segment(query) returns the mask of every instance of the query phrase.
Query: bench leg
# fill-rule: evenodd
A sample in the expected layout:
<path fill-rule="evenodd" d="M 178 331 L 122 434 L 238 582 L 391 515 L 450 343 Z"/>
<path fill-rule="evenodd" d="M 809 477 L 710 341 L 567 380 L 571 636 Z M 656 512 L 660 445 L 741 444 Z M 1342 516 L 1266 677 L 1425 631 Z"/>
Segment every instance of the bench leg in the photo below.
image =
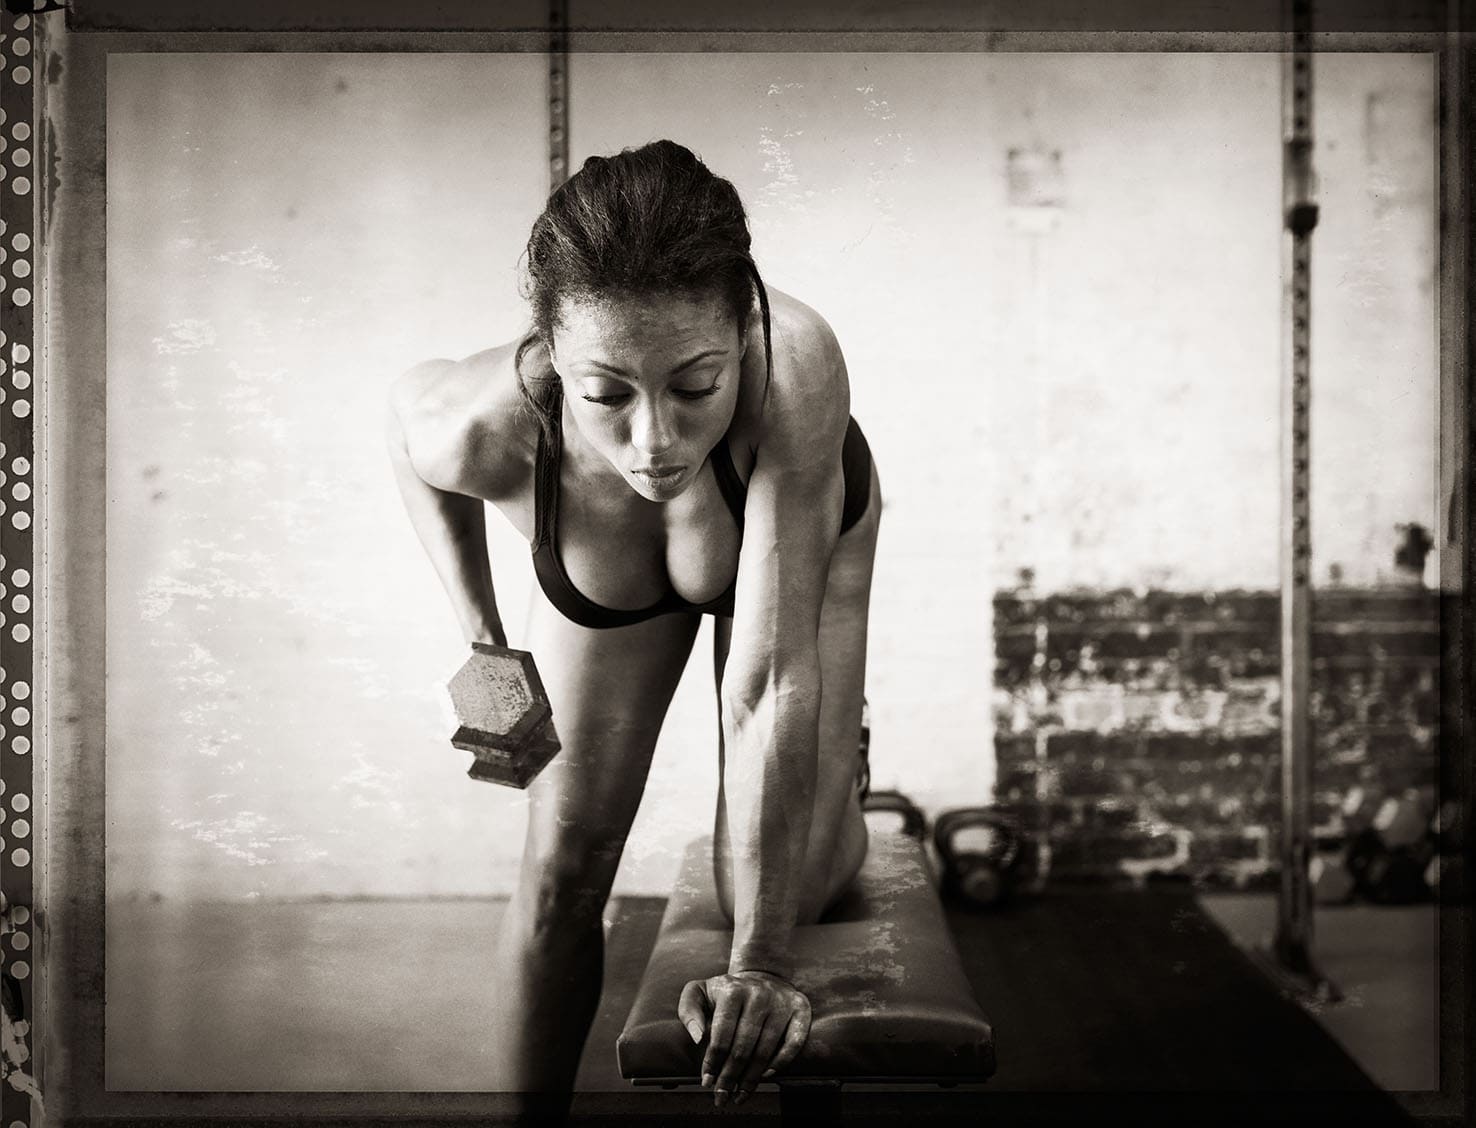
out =
<path fill-rule="evenodd" d="M 841 1085 L 840 1081 L 780 1083 L 781 1125 L 812 1126 L 819 1128 L 838 1128 L 841 1124 Z"/>

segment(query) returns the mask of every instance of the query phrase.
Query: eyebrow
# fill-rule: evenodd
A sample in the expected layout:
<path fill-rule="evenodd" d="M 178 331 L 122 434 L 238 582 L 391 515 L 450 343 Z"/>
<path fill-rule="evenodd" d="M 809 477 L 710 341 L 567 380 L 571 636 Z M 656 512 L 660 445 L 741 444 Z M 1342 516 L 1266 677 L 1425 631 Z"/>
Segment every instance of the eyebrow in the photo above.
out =
<path fill-rule="evenodd" d="M 697 354 L 678 365 L 671 372 L 679 373 L 712 356 L 724 356 L 728 355 L 729 350 L 721 348 L 713 348 Z M 605 370 L 614 374 L 631 378 L 629 373 L 617 366 L 607 364 L 597 360 L 590 359 L 583 362 Z"/>

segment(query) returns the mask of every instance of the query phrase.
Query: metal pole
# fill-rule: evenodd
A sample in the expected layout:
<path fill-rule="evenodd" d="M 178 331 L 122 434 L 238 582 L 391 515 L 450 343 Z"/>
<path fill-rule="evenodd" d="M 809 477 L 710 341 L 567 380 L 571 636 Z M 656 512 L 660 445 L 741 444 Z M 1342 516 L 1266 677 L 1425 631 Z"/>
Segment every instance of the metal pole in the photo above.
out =
<path fill-rule="evenodd" d="M 1273 951 L 1277 964 L 1317 995 L 1325 998 L 1337 992 L 1316 970 L 1312 959 L 1313 921 L 1309 866 L 1312 856 L 1310 805 L 1313 751 L 1309 706 L 1311 615 L 1310 456 L 1311 236 L 1318 218 L 1312 167 L 1313 81 L 1310 0 L 1287 0 L 1286 11 L 1291 27 L 1291 51 L 1284 56 L 1282 81 L 1284 242 L 1283 259 L 1282 457 L 1281 604 L 1281 753 L 1282 821 L 1280 891 Z"/>
<path fill-rule="evenodd" d="M 569 155 L 568 134 L 568 0 L 550 0 L 550 26 L 548 86 L 549 125 L 549 192 L 558 188 L 568 176 Z"/>
<path fill-rule="evenodd" d="M 48 298 L 45 269 L 49 254 L 39 219 L 48 166 L 43 162 L 37 103 L 56 92 L 41 81 L 47 30 L 36 16 L 9 4 L 0 16 L 0 44 L 10 58 L 0 77 L 0 124 L 11 147 L 0 157 L 10 165 L 0 198 L 0 229 L 4 235 L 0 299 L 0 376 L 6 400 L 0 422 L 0 590 L 0 696 L 7 702 L 0 726 L 0 780 L 9 819 L 0 825 L 0 915 L 6 937 L 1 950 L 6 1076 L 4 1083 L 5 1124 L 38 1123 L 42 1107 L 39 1065 L 57 1066 L 46 1055 L 49 1022 L 46 941 L 50 931 L 42 926 L 47 905 L 47 802 L 43 734 L 47 699 L 45 653 L 34 634 L 45 630 L 48 608 L 45 598 L 46 520 L 44 460 L 46 359 L 42 346 Z"/>

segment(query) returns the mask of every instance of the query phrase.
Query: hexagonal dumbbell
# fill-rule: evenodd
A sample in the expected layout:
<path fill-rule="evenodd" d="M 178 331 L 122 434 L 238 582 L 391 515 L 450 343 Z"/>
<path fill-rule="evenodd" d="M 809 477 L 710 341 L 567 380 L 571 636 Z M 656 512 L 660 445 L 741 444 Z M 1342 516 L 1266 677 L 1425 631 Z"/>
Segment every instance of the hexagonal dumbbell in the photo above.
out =
<path fill-rule="evenodd" d="M 471 778 L 524 789 L 560 749 L 547 697 L 530 653 L 473 641 L 473 653 L 447 684 L 458 727 L 450 738 L 453 746 L 473 753 L 476 759 L 467 773 Z"/>

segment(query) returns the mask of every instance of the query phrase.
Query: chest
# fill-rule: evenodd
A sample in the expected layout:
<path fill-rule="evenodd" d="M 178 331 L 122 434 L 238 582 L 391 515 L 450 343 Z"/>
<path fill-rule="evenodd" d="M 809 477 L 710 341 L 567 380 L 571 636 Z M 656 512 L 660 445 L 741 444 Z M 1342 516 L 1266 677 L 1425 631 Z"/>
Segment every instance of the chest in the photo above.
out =
<path fill-rule="evenodd" d="M 664 504 L 651 503 L 635 494 L 582 489 L 561 471 L 556 547 L 570 582 L 588 598 L 611 609 L 638 609 L 651 606 L 673 591 L 685 602 L 700 604 L 718 598 L 732 583 L 737 573 L 741 535 L 709 458 L 690 486 L 678 497 Z"/>

